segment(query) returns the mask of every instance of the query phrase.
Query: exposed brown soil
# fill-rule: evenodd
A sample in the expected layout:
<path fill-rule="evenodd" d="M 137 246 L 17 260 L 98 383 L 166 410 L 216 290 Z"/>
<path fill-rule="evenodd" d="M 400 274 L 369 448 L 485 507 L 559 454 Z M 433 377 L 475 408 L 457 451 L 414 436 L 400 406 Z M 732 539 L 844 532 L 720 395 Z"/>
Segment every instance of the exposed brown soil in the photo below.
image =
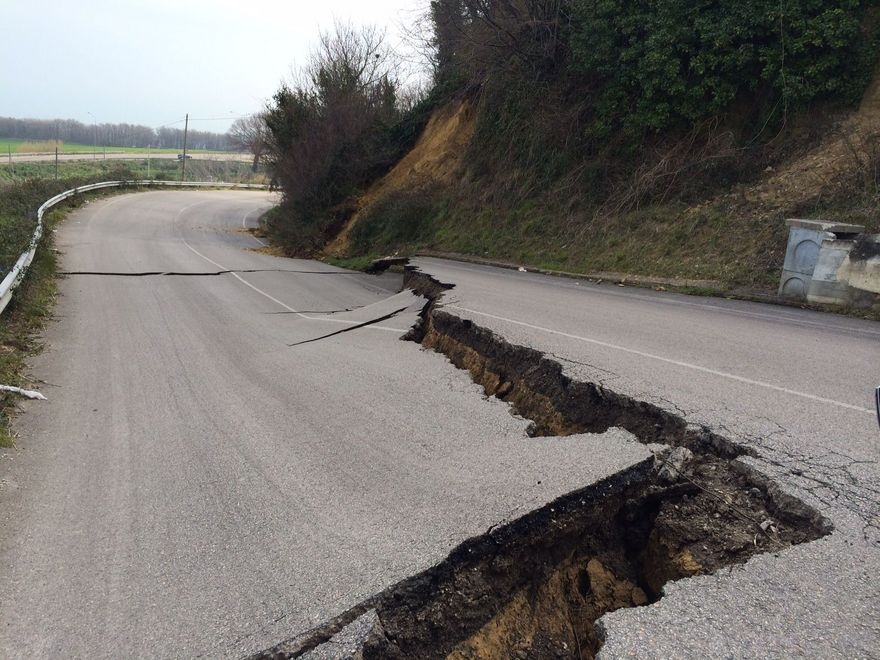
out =
<path fill-rule="evenodd" d="M 259 247 L 247 248 L 247 251 L 278 257 L 285 257 L 289 256 L 287 253 L 282 247 L 274 245 L 266 245 Z"/>
<path fill-rule="evenodd" d="M 791 545 L 815 539 L 828 531 L 817 515 L 806 523 L 798 510 L 791 515 L 774 505 L 768 492 L 753 485 L 749 476 L 731 468 L 727 460 L 700 457 L 685 479 L 673 484 L 659 483 L 653 459 L 644 461 L 621 473 L 563 497 L 523 517 L 463 543 L 441 563 L 394 586 L 321 626 L 253 657 L 266 659 L 298 657 L 322 644 L 369 609 L 377 613 L 379 625 L 360 651 L 365 659 L 442 658 L 593 658 L 603 643 L 603 630 L 597 621 L 604 613 L 657 601 L 666 582 L 743 562 L 756 553 L 781 551 Z M 774 523 L 764 534 L 753 521 L 772 515 Z"/>
<path fill-rule="evenodd" d="M 491 659 L 503 657 L 533 657 L 537 655 L 571 657 L 584 657 L 598 650 L 599 642 L 594 630 L 586 629 L 582 622 L 596 620 L 601 614 L 625 607 L 641 606 L 650 601 L 642 589 L 628 579 L 618 577 L 598 559 L 578 560 L 569 557 L 556 567 L 544 583 L 536 588 L 521 589 L 505 607 L 474 635 L 457 646 L 447 657 L 451 660 Z"/>
<path fill-rule="evenodd" d="M 832 194 L 851 177 L 856 176 L 874 158 L 880 136 L 880 69 L 878 69 L 857 110 L 838 122 L 818 145 L 777 168 L 769 168 L 761 180 L 753 185 L 696 206 L 690 210 L 691 215 L 710 205 L 727 204 L 734 208 L 750 208 L 753 213 L 771 218 L 776 211 L 792 209 L 820 196 Z"/>
<path fill-rule="evenodd" d="M 755 190 L 758 201 L 774 205 L 793 204 L 833 185 L 843 176 L 859 167 L 868 160 L 871 142 L 880 139 L 880 76 L 875 76 L 857 111 L 850 116 L 817 147 L 809 153 L 788 164 L 778 172 L 771 173 Z"/>
<path fill-rule="evenodd" d="M 689 425 L 681 418 L 670 414 L 651 404 L 619 395 L 597 384 L 574 381 L 565 376 L 561 365 L 535 350 L 510 344 L 469 321 L 436 309 L 424 316 L 422 324 L 412 337 L 427 347 L 442 353 L 456 366 L 469 371 L 473 380 L 483 386 L 485 393 L 509 402 L 516 413 L 532 421 L 529 432 L 533 436 L 562 436 L 577 433 L 601 433 L 613 427 L 625 428 L 645 442 L 684 446 L 694 451 L 710 450 L 722 456 L 732 458 L 748 452 L 705 428 Z"/>
<path fill-rule="evenodd" d="M 392 587 L 325 624 L 255 656 L 259 658 L 295 658 L 319 646 L 370 609 L 376 612 L 376 625 L 358 652 L 362 658 L 593 658 L 604 642 L 600 616 L 616 609 L 641 606 L 660 599 L 665 583 L 742 562 L 759 553 L 783 551 L 792 545 L 813 540 L 829 532 L 831 526 L 816 512 L 737 459 L 748 452 L 741 446 L 656 407 L 565 376 L 560 366 L 537 351 L 511 344 L 487 330 L 436 308 L 436 302 L 448 286 L 410 269 L 405 273 L 408 286 L 431 299 L 408 338 L 443 353 L 455 366 L 467 370 L 488 394 L 511 402 L 513 411 L 533 421 L 533 435 L 603 431 L 615 425 L 630 430 L 641 442 L 672 446 L 620 473 L 558 499 L 541 508 L 460 544 L 443 562 Z M 676 463 L 675 451 L 685 458 Z"/>
<path fill-rule="evenodd" d="M 347 221 L 339 233 L 323 252 L 330 256 L 340 256 L 346 253 L 350 232 L 371 205 L 388 194 L 403 190 L 417 190 L 426 185 L 441 183 L 449 183 L 460 170 L 463 157 L 475 130 L 476 111 L 473 102 L 466 100 L 452 102 L 436 111 L 431 117 L 413 149 L 405 155 L 390 172 L 372 186 L 358 199 L 356 211 Z"/>

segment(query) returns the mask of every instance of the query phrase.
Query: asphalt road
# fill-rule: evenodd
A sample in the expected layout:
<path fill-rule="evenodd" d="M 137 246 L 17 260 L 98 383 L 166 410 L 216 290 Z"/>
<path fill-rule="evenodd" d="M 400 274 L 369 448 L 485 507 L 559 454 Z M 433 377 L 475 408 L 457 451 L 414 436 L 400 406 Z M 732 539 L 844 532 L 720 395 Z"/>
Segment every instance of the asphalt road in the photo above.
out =
<path fill-rule="evenodd" d="M 460 541 L 634 463 L 648 454 L 626 434 L 526 439 L 523 424 L 439 356 L 399 339 L 423 304 L 390 276 L 375 278 L 255 252 L 259 241 L 240 231 L 272 203 L 267 194 L 250 192 L 159 192 L 117 197 L 88 206 L 70 217 L 57 236 L 68 271 L 203 273 L 186 276 L 71 275 L 62 281 L 57 322 L 48 329 L 47 349 L 32 365 L 49 402 L 29 402 L 17 423 L 19 447 L 0 454 L 0 656 L 233 656 L 268 647 L 345 609 L 389 584 L 435 563 Z M 456 287 L 444 297 L 445 309 L 557 358 L 569 374 L 659 405 L 757 449 L 753 464 L 825 514 L 836 527 L 831 536 L 711 576 L 675 582 L 656 605 L 609 614 L 604 657 L 880 657 L 880 470 L 880 435 L 871 411 L 871 388 L 880 382 L 880 328 L 876 323 L 765 305 L 678 296 L 423 258 L 416 265 Z M 289 346 L 401 310 L 386 321 L 322 340 Z"/>
<path fill-rule="evenodd" d="M 423 258 L 416 265 L 456 288 L 444 295 L 446 310 L 495 331 L 512 343 L 533 347 L 555 357 L 573 378 L 597 382 L 619 393 L 650 402 L 757 450 L 759 458 L 749 461 L 794 494 L 820 510 L 836 526 L 833 535 L 775 556 L 765 556 L 715 576 L 680 581 L 667 587 L 668 595 L 650 607 L 621 610 L 605 618 L 608 636 L 603 658 L 746 657 L 877 658 L 880 652 L 880 434 L 872 402 L 873 387 L 880 385 L 880 323 L 797 309 L 710 298 L 691 297 Z"/>
<path fill-rule="evenodd" d="M 127 273 L 131 276 L 79 274 L 62 279 L 57 321 L 47 330 L 46 351 L 32 363 L 48 402 L 29 402 L 16 422 L 18 447 L 0 452 L 0 648 L 1 657 L 235 657 L 267 647 L 344 610 L 377 591 L 439 561 L 459 542 L 583 485 L 618 471 L 649 454 L 625 432 L 536 441 L 524 436 L 525 423 L 509 414 L 506 404 L 484 400 L 478 387 L 441 357 L 400 339 L 424 302 L 408 292 L 397 294 L 400 280 L 354 274 L 317 263 L 277 258 L 253 251 L 260 242 L 240 231 L 273 202 L 264 192 L 187 192 L 127 194 L 91 204 L 70 216 L 56 237 L 66 271 Z M 314 342 L 289 346 L 404 309 L 383 323 Z M 133 276 L 154 271 L 199 273 L 203 275 Z M 210 274 L 231 268 L 262 271 Z"/>

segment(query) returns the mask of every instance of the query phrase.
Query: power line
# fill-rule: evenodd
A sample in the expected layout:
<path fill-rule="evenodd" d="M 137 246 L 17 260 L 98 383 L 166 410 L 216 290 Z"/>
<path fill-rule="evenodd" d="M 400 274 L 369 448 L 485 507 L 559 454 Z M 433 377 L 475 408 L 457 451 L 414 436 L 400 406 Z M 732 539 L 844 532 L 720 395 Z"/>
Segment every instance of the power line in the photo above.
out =
<path fill-rule="evenodd" d="M 175 125 L 175 124 L 184 123 L 186 119 L 182 118 L 177 120 L 165 123 L 154 128 L 159 129 Z"/>
<path fill-rule="evenodd" d="M 232 119 L 236 119 L 249 117 L 251 115 L 230 115 L 226 116 L 217 117 L 197 118 L 191 118 L 190 121 L 226 121 Z"/>

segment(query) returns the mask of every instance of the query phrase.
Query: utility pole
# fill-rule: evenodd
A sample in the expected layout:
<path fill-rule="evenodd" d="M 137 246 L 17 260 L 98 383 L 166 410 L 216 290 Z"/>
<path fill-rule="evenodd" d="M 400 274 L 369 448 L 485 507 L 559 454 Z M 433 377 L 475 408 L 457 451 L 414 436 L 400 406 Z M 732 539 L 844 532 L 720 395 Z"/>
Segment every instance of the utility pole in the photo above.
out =
<path fill-rule="evenodd" d="M 58 148 L 57 143 L 56 141 L 55 154 L 55 179 L 57 182 L 58 176 Z"/>
<path fill-rule="evenodd" d="M 183 147 L 182 170 L 181 181 L 185 181 L 185 174 L 187 154 L 186 151 L 187 142 L 188 122 L 188 112 L 185 118 L 185 127 L 184 134 Z"/>
<path fill-rule="evenodd" d="M 88 115 L 92 117 L 94 125 L 94 131 L 93 154 L 93 159 L 97 161 L 97 134 L 98 130 L 96 117 L 90 112 L 87 112 Z"/>
<path fill-rule="evenodd" d="M 147 179 L 150 180 L 151 178 L 150 160 L 151 150 L 151 145 L 148 144 L 147 149 L 148 149 L 147 168 Z"/>

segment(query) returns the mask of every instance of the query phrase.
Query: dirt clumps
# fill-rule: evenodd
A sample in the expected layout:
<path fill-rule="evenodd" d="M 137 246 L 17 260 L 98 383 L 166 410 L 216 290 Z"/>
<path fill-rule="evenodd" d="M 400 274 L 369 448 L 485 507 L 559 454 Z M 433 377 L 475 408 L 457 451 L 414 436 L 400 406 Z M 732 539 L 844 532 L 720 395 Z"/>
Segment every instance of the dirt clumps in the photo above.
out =
<path fill-rule="evenodd" d="M 604 613 L 625 607 L 641 606 L 649 602 L 646 593 L 631 581 L 617 576 L 598 559 L 578 560 L 571 558 L 556 567 L 545 582 L 536 589 L 523 589 L 494 617 L 475 634 L 460 644 L 446 657 L 450 660 L 488 660 L 501 657 L 525 658 L 538 656 L 579 657 L 595 654 L 600 644 L 596 631 L 589 623 Z M 570 637 L 574 639 L 574 646 L 569 644 Z"/>
<path fill-rule="evenodd" d="M 668 582 L 746 562 L 754 555 L 781 550 L 828 535 L 832 527 L 822 516 L 738 459 L 750 452 L 727 439 L 650 404 L 628 398 L 593 383 L 575 382 L 563 374 L 561 366 L 537 351 L 512 344 L 468 320 L 448 314 L 436 306 L 448 286 L 410 269 L 405 275 L 406 284 L 430 299 L 408 338 L 441 353 L 484 387 L 486 394 L 510 402 L 515 412 L 532 420 L 534 434 L 600 432 L 615 426 L 630 430 L 642 443 L 667 445 L 639 463 L 460 544 L 442 562 L 383 591 L 326 624 L 254 657 L 266 659 L 297 657 L 322 644 L 372 609 L 377 617 L 373 632 L 358 651 L 364 659 L 445 658 L 460 660 L 499 658 L 594 658 L 604 641 L 598 621 L 604 614 L 621 608 L 647 605 L 660 599 Z"/>
<path fill-rule="evenodd" d="M 358 651 L 364 659 L 447 658 L 462 660 L 500 658 L 594 658 L 604 640 L 597 622 L 606 612 L 657 602 L 667 582 L 745 562 L 758 553 L 783 551 L 791 545 L 816 539 L 830 531 L 818 514 L 808 517 L 803 506 L 789 509 L 786 502 L 778 502 L 759 480 L 751 479 L 747 467 L 710 454 L 697 455 L 681 469 L 676 483 L 664 483 L 658 476 L 662 461 L 649 458 L 613 476 L 562 497 L 515 520 L 460 544 L 444 561 L 387 589 L 323 626 L 254 657 L 264 659 L 297 657 L 327 641 L 369 610 L 376 610 L 377 625 Z"/>

